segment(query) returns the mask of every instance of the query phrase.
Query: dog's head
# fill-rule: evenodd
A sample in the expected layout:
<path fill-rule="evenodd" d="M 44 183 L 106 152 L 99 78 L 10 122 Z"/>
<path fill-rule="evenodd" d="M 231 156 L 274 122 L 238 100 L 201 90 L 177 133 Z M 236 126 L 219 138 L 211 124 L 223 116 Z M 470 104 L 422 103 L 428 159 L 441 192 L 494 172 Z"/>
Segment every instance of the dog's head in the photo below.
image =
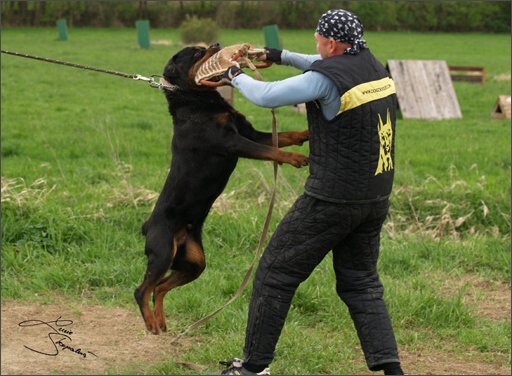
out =
<path fill-rule="evenodd" d="M 195 78 L 197 71 L 203 62 L 204 62 L 223 47 L 218 43 L 216 43 L 207 48 L 197 46 L 187 47 L 175 54 L 169 61 L 165 67 L 163 75 L 166 81 L 179 87 L 184 90 L 210 90 L 215 89 L 205 86 L 198 86 L 195 82 Z"/>

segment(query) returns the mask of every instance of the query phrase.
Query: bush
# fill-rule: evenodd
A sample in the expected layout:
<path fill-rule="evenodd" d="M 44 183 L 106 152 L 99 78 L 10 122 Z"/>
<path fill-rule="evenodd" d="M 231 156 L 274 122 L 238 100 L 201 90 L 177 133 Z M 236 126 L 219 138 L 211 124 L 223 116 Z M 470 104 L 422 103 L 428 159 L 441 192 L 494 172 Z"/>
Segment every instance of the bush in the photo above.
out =
<path fill-rule="evenodd" d="M 180 34 L 182 41 L 186 44 L 190 44 L 194 43 L 203 42 L 207 44 L 210 44 L 216 41 L 218 36 L 219 28 L 216 22 L 208 18 L 200 19 L 196 16 L 190 17 L 187 13 L 185 21 L 181 24 L 179 28 Z"/>

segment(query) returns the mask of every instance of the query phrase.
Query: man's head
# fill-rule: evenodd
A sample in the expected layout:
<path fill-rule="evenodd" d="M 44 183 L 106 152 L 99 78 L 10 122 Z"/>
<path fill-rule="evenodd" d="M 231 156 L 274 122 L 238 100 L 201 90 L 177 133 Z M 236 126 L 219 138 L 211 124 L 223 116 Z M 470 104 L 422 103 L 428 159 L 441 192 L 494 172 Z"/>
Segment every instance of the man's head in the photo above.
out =
<path fill-rule="evenodd" d="M 364 33 L 364 29 L 362 24 L 357 15 L 341 9 L 334 9 L 328 11 L 320 17 L 316 31 L 315 36 L 317 35 L 326 39 L 331 40 L 345 44 L 349 44 L 352 46 L 345 48 L 343 53 L 348 54 L 357 54 L 361 50 L 366 48 L 366 41 L 362 37 Z M 322 39 L 317 37 L 317 44 L 319 39 Z"/>

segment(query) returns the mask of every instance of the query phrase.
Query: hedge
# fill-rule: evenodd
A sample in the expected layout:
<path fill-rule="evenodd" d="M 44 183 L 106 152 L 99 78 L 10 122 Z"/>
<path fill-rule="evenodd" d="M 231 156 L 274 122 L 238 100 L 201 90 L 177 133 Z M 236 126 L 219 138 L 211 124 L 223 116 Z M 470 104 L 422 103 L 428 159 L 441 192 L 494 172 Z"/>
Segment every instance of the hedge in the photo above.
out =
<path fill-rule="evenodd" d="M 66 18 L 70 27 L 133 27 L 137 19 L 148 19 L 152 28 L 178 28 L 187 16 L 214 20 L 220 28 L 233 29 L 243 28 L 250 29 L 258 29 L 265 25 L 276 24 L 282 29 L 314 29 L 321 14 L 332 8 L 342 8 L 354 12 L 360 16 L 366 30 L 377 31 L 389 31 L 484 32 L 499 33 L 511 31 L 511 1 L 468 1 L 464 2 L 448 1 L 398 1 L 251 1 L 152 1 L 122 2 L 72 1 L 66 2 L 44 1 L 38 2 L 16 1 L 1 2 L 2 26 L 54 26 L 57 19 Z"/>

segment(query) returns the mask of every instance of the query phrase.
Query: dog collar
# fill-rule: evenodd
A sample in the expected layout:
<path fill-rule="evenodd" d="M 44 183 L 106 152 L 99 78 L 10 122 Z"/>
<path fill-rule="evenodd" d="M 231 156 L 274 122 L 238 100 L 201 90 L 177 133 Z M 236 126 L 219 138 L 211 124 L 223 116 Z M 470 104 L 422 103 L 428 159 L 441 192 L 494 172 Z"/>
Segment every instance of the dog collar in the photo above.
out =
<path fill-rule="evenodd" d="M 154 86 L 157 87 L 162 90 L 175 91 L 181 88 L 179 86 L 170 84 L 164 77 L 160 77 L 159 82 L 159 83 Z"/>

